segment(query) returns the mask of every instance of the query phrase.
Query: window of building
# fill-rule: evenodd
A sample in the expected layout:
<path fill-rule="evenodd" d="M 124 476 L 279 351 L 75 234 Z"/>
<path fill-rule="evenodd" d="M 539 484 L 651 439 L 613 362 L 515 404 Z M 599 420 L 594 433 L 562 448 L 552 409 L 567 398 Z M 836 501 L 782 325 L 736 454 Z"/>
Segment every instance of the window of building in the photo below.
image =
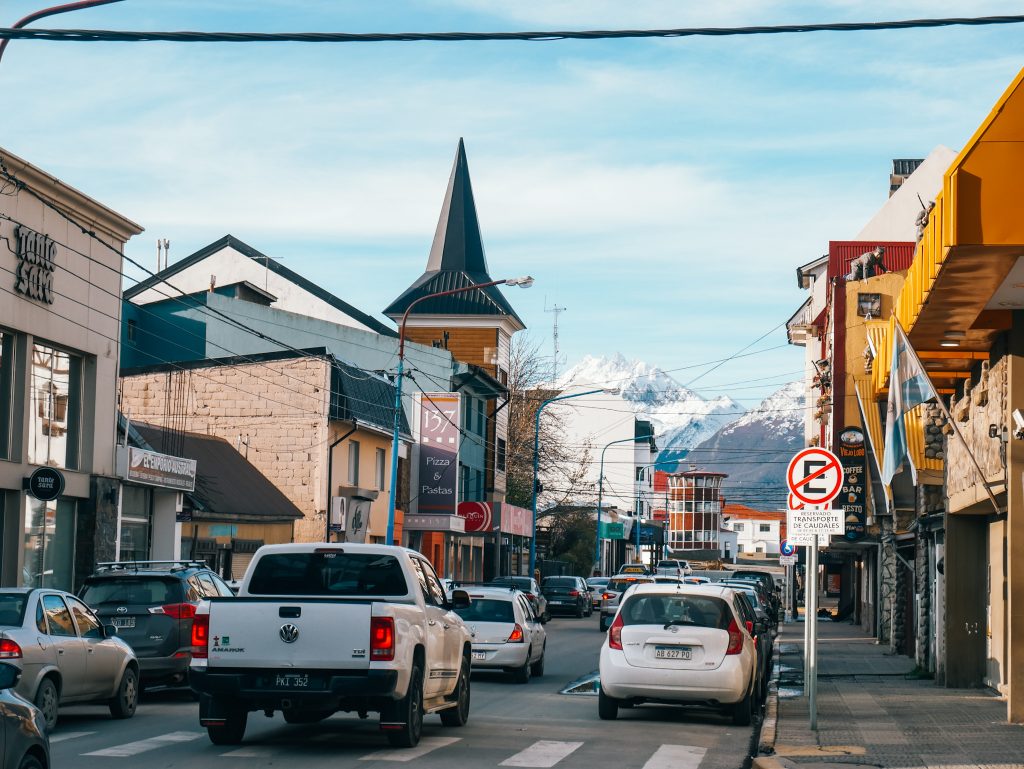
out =
<path fill-rule="evenodd" d="M 737 532 L 741 532 L 744 531 L 744 524 L 739 522 L 733 524 L 733 530 Z"/>
<path fill-rule="evenodd" d="M 13 391 L 14 335 L 8 332 L 0 331 L 0 459 L 10 459 L 10 450 L 11 426 L 13 419 Z"/>
<path fill-rule="evenodd" d="M 73 589 L 73 572 L 75 527 L 75 502 L 63 498 L 56 501 L 44 502 L 26 495 L 25 526 L 23 540 L 23 560 L 22 585 L 29 587 L 43 587 L 69 590 Z"/>
<path fill-rule="evenodd" d="M 485 486 L 484 479 L 484 474 L 482 470 L 477 470 L 475 473 L 475 494 L 474 498 L 477 500 L 483 500 L 485 495 L 484 486 Z"/>
<path fill-rule="evenodd" d="M 764 533 L 771 531 L 771 524 L 761 523 L 759 526 L 759 532 Z"/>
<path fill-rule="evenodd" d="M 463 501 L 471 498 L 469 486 L 470 472 L 468 466 L 460 463 L 459 468 L 459 481 L 460 485 L 458 498 Z"/>
<path fill-rule="evenodd" d="M 385 488 L 385 477 L 386 453 L 383 448 L 376 448 L 375 480 L 377 489 L 383 491 Z"/>
<path fill-rule="evenodd" d="M 77 470 L 79 463 L 79 452 L 81 405 L 81 359 L 64 351 L 37 342 L 33 346 L 31 366 L 31 392 L 28 461 L 33 464 L 53 466 Z"/>
<path fill-rule="evenodd" d="M 506 457 L 507 445 L 505 440 L 501 438 L 497 438 L 496 443 L 496 469 L 499 471 L 506 471 Z"/>
<path fill-rule="evenodd" d="M 123 485 L 122 490 L 122 516 L 120 546 L 120 560 L 145 560 L 149 558 L 151 542 L 152 518 L 152 489 L 140 486 Z"/>
<path fill-rule="evenodd" d="M 358 441 L 350 440 L 348 452 L 348 483 L 352 486 L 358 486 L 359 480 L 359 453 L 360 445 Z"/>
<path fill-rule="evenodd" d="M 136 340 L 136 332 L 137 324 L 135 320 L 129 319 L 126 325 L 126 341 L 131 344 L 134 344 Z"/>

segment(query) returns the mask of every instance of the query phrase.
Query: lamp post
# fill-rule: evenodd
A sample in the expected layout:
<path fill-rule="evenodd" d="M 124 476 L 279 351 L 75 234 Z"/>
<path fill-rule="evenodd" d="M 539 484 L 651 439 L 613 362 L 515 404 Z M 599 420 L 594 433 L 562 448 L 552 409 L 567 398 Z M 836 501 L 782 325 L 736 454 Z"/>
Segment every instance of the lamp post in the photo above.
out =
<path fill-rule="evenodd" d="M 557 396 L 543 401 L 537 409 L 535 417 L 535 439 L 533 457 L 532 519 L 532 535 L 530 549 L 530 576 L 532 577 L 536 568 L 536 537 L 538 496 L 537 491 L 539 467 L 539 434 L 541 413 L 546 406 L 553 402 L 595 394 L 604 393 L 615 393 L 619 391 L 612 389 L 596 389 L 588 391 Z"/>
<path fill-rule="evenodd" d="M 615 440 L 610 442 L 603 447 L 601 454 L 599 477 L 599 491 L 596 520 L 595 557 L 594 568 L 600 568 L 601 559 L 600 554 L 600 527 L 602 507 L 603 489 L 603 469 L 605 452 L 610 446 L 630 442 L 634 443 L 641 440 L 649 440 L 649 436 L 636 436 L 634 437 Z"/>
<path fill-rule="evenodd" d="M 394 528 L 396 504 L 399 439 L 402 405 L 401 401 L 404 367 L 405 326 L 412 308 L 419 303 L 428 299 L 446 296 L 458 293 L 500 285 L 519 286 L 526 289 L 533 285 L 534 280 L 530 275 L 475 284 L 429 294 L 414 299 L 404 311 L 399 327 L 399 339 L 397 371 L 395 385 L 395 399 L 391 461 L 391 473 L 386 540 L 385 544 L 394 545 Z"/>

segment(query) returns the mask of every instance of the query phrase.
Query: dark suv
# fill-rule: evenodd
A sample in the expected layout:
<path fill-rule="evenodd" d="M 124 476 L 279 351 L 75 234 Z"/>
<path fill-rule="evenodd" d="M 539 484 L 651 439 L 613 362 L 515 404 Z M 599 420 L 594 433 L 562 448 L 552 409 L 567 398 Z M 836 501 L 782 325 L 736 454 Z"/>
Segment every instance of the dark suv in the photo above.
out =
<path fill-rule="evenodd" d="M 570 613 L 579 618 L 591 615 L 593 610 L 590 592 L 585 580 L 579 577 L 567 576 L 552 576 L 544 579 L 541 588 L 544 595 L 547 600 L 548 610 L 553 613 L 558 612 Z"/>
<path fill-rule="evenodd" d="M 89 605 L 104 624 L 113 624 L 118 630 L 118 636 L 132 647 L 139 661 L 142 684 L 179 684 L 185 682 L 191 657 L 191 637 L 192 623 L 199 601 L 209 597 L 233 597 L 233 593 L 224 581 L 203 562 L 184 561 L 145 561 L 101 563 L 94 574 L 86 579 L 79 596 Z"/>

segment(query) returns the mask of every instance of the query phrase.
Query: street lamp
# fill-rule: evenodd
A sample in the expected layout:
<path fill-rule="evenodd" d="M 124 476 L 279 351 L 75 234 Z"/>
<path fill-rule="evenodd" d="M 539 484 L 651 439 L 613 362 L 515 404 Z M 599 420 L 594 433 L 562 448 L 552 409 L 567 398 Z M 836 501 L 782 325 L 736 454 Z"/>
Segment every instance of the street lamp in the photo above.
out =
<path fill-rule="evenodd" d="M 615 440 L 610 442 L 603 447 L 601 454 L 599 477 L 599 493 L 596 518 L 595 557 L 594 568 L 600 568 L 600 527 L 602 507 L 603 487 L 603 469 L 605 452 L 610 446 L 630 442 L 635 442 L 643 440 L 649 440 L 649 436 L 634 436 L 634 437 Z"/>
<path fill-rule="evenodd" d="M 399 338 L 397 372 L 395 384 L 395 404 L 391 461 L 391 479 L 388 510 L 388 520 L 385 544 L 394 545 L 394 525 L 395 519 L 400 426 L 402 409 L 402 391 L 404 363 L 405 326 L 411 309 L 419 303 L 428 299 L 446 296 L 458 293 L 500 285 L 518 286 L 528 289 L 535 281 L 530 275 L 475 284 L 429 294 L 419 297 L 410 302 L 403 315 L 399 327 Z"/>
<path fill-rule="evenodd" d="M 541 413 L 546 406 L 553 402 L 590 395 L 602 393 L 609 394 L 619 394 L 618 388 L 602 388 L 583 392 L 560 395 L 543 401 L 537 409 L 535 417 L 535 438 L 533 460 L 532 519 L 532 534 L 530 550 L 530 576 L 532 577 L 536 568 L 536 537 L 538 496 L 537 491 L 539 467 L 539 434 Z"/>

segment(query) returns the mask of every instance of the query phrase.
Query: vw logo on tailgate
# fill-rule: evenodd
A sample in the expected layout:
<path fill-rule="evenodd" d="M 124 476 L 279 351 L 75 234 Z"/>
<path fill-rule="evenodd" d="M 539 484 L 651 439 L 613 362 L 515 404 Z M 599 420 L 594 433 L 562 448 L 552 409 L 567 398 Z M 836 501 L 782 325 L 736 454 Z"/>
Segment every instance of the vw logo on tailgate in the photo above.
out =
<path fill-rule="evenodd" d="M 294 643 L 299 636 L 299 629 L 294 625 L 289 623 L 281 626 L 279 633 L 281 640 L 286 643 Z"/>

